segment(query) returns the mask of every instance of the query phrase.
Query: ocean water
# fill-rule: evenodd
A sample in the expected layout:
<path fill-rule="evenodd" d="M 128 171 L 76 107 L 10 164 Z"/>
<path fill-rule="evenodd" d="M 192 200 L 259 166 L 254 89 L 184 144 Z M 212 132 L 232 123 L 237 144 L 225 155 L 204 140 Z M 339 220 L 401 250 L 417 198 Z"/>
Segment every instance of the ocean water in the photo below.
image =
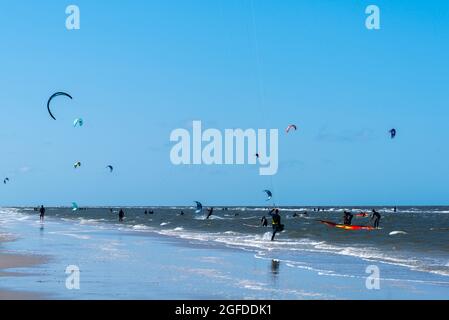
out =
<path fill-rule="evenodd" d="M 288 253 L 315 252 L 353 256 L 382 262 L 402 265 L 417 270 L 449 276 L 449 207 L 399 207 L 396 213 L 390 208 L 375 207 L 382 215 L 380 230 L 364 231 L 351 231 L 329 228 L 316 220 L 327 220 L 341 223 L 343 211 L 348 210 L 354 213 L 373 210 L 370 208 L 323 208 L 324 211 L 314 212 L 312 208 L 281 208 L 282 222 L 285 226 L 285 231 L 276 235 L 276 241 L 271 242 L 271 221 L 266 208 L 239 207 L 233 208 L 216 208 L 210 219 L 206 219 L 206 210 L 201 214 L 196 214 L 193 207 L 163 207 L 159 208 L 123 208 L 125 212 L 125 219 L 123 223 L 118 223 L 118 208 L 102 208 L 92 208 L 75 212 L 68 208 L 47 208 L 47 216 L 73 220 L 81 224 L 113 224 L 120 229 L 129 229 L 139 232 L 154 232 L 165 235 L 187 239 L 227 245 L 244 249 L 258 250 L 262 254 L 275 250 Z M 353 217 L 353 225 L 370 225 L 370 218 Z M 262 216 L 267 216 L 269 223 L 268 227 L 262 227 L 260 221 Z M 293 213 L 302 213 L 308 211 L 308 216 L 293 217 Z M 22 213 L 34 214 L 31 209 L 20 209 Z M 155 213 L 145 215 L 144 210 L 153 211 Z M 182 210 L 185 214 L 179 215 Z"/>
<path fill-rule="evenodd" d="M 449 298 L 449 207 L 401 207 L 395 212 L 390 208 L 376 207 L 382 215 L 380 229 L 369 231 L 364 230 L 356 231 L 343 230 L 329 227 L 318 221 L 325 220 L 341 222 L 343 211 L 348 210 L 354 213 L 373 210 L 370 208 L 327 207 L 317 213 L 311 208 L 298 208 L 292 207 L 280 208 L 285 231 L 278 234 L 275 241 L 271 241 L 271 226 L 262 227 L 260 221 L 262 216 L 268 216 L 268 208 L 242 207 L 216 208 L 210 219 L 206 219 L 206 211 L 202 214 L 196 214 L 193 207 L 159 207 L 137 208 L 125 208 L 125 222 L 118 222 L 118 208 L 88 208 L 74 212 L 69 208 L 47 208 L 45 230 L 47 236 L 61 237 L 53 241 L 63 247 L 63 237 L 91 245 L 92 232 L 102 229 L 100 240 L 102 244 L 92 254 L 105 255 L 109 258 L 125 259 L 139 251 L 141 257 L 148 253 L 137 244 L 132 251 L 122 250 L 116 234 L 133 235 L 143 239 L 156 236 L 188 244 L 188 248 L 209 248 L 221 253 L 210 256 L 210 262 L 220 257 L 226 248 L 249 253 L 255 260 L 270 266 L 270 273 L 276 273 L 279 266 L 300 272 L 306 271 L 324 279 L 350 279 L 362 285 L 366 276 L 366 265 L 379 265 L 381 272 L 381 279 L 398 287 L 407 284 L 426 285 L 426 290 L 435 291 L 435 295 L 426 295 L 432 298 Z M 0 230 L 7 231 L 10 223 L 16 225 L 32 221 L 34 226 L 38 226 L 38 213 L 31 208 L 0 209 Z M 304 284 L 294 285 L 296 276 L 292 273 L 285 288 L 275 297 L 286 298 L 297 298 L 289 294 Z M 249 274 L 239 281 L 245 286 L 256 288 L 253 275 Z M 354 217 L 353 225 L 370 225 L 369 218 Z M 32 248 L 41 237 L 19 246 Z M 326 288 L 310 292 L 319 296 L 325 291 L 333 291 Z M 237 292 L 231 291 L 234 295 L 225 294 L 224 298 L 240 298 Z M 300 213 L 308 211 L 308 216 L 293 217 L 293 213 Z M 51 246 L 46 245 L 48 252 L 41 252 L 52 254 Z M 145 210 L 153 210 L 153 214 L 144 214 Z M 331 297 L 341 297 L 340 291 Z M 383 294 L 374 298 L 389 298 Z M 255 298 L 267 298 L 256 294 Z M 412 295 L 406 298 L 420 298 Z M 183 263 L 189 259 L 187 254 Z M 168 261 L 175 259 L 167 256 Z M 165 268 L 161 263 L 160 270 Z"/>

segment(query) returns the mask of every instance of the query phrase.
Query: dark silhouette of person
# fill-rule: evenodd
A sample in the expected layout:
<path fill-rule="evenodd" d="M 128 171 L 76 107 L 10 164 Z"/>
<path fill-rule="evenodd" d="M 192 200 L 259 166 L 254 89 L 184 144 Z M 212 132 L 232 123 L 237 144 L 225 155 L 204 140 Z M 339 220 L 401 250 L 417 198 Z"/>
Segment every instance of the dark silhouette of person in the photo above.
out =
<path fill-rule="evenodd" d="M 119 215 L 119 222 L 122 222 L 124 218 L 125 214 L 123 210 L 121 209 L 120 208 Z"/>
<path fill-rule="evenodd" d="M 180 215 L 183 216 L 184 214 L 183 210 L 182 212 L 181 210 Z"/>
<path fill-rule="evenodd" d="M 146 216 L 148 213 L 148 211 L 146 209 L 144 213 Z"/>
<path fill-rule="evenodd" d="M 206 219 L 210 219 L 208 218 L 213 214 L 214 208 L 212 207 L 208 209 L 208 214 L 206 218 Z"/>
<path fill-rule="evenodd" d="M 268 223 L 268 221 L 264 215 L 261 220 L 262 225 L 263 227 L 267 227 Z"/>
<path fill-rule="evenodd" d="M 353 217 L 353 214 L 352 213 L 345 210 L 344 212 L 343 223 L 345 225 L 351 225 Z"/>
<path fill-rule="evenodd" d="M 284 226 L 281 223 L 281 217 L 279 211 L 279 209 L 275 208 L 277 209 L 272 209 L 269 214 L 271 215 L 272 219 L 272 224 L 273 232 L 272 236 L 271 241 L 274 241 L 275 236 L 277 232 L 280 232 L 284 230 Z"/>
<path fill-rule="evenodd" d="M 373 227 L 375 228 L 379 228 L 379 224 L 381 217 L 380 213 L 373 209 L 372 211 L 371 220 L 375 220 L 373 222 Z"/>
<path fill-rule="evenodd" d="M 39 210 L 40 214 L 40 221 L 43 222 L 44 220 L 44 218 L 46 210 L 42 204 Z"/>

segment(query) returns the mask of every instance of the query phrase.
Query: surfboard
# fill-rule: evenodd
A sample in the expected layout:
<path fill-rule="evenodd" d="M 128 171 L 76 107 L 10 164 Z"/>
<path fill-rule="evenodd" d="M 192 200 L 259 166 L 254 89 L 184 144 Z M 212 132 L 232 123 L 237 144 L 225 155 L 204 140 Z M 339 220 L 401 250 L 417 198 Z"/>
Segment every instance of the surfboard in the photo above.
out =
<path fill-rule="evenodd" d="M 375 228 L 370 226 L 349 225 L 338 224 L 330 221 L 318 220 L 322 223 L 330 227 L 340 228 L 346 230 L 375 230 Z"/>

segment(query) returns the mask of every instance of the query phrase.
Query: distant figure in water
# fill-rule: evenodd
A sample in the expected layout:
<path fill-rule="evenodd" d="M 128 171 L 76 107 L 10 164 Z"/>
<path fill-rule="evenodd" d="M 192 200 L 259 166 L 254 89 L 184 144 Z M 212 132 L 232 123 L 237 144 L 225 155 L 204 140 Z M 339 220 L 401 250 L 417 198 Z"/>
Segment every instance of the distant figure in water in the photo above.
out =
<path fill-rule="evenodd" d="M 212 207 L 208 209 L 208 214 L 206 218 L 206 219 L 210 219 L 208 218 L 213 214 L 214 208 Z"/>
<path fill-rule="evenodd" d="M 394 209 L 394 213 L 398 212 L 397 211 L 397 207 L 395 205 Z"/>
<path fill-rule="evenodd" d="M 296 212 L 291 216 L 294 217 L 298 217 L 299 216 Z"/>
<path fill-rule="evenodd" d="M 379 224 L 381 217 L 380 213 L 373 209 L 372 211 L 371 220 L 375 220 L 373 222 L 373 226 L 374 228 L 378 228 L 379 226 Z"/>
<path fill-rule="evenodd" d="M 146 209 L 144 213 L 146 216 L 148 213 L 148 211 Z"/>
<path fill-rule="evenodd" d="M 235 213 L 234 217 L 235 215 L 235 217 L 239 216 L 239 213 Z"/>
<path fill-rule="evenodd" d="M 43 205 L 42 204 L 39 210 L 40 214 L 40 221 L 42 222 L 44 221 L 44 217 L 46 209 L 45 209 Z"/>
<path fill-rule="evenodd" d="M 344 211 L 343 224 L 346 225 L 351 225 L 353 217 L 353 214 L 347 211 Z"/>
<path fill-rule="evenodd" d="M 124 218 L 125 214 L 123 210 L 121 209 L 120 208 L 119 215 L 119 222 L 122 222 Z"/>
<path fill-rule="evenodd" d="M 281 223 L 281 217 L 279 211 L 279 209 L 275 208 L 277 209 L 272 209 L 269 214 L 271 215 L 272 219 L 272 224 L 273 232 L 272 236 L 271 241 L 274 241 L 275 236 L 277 232 L 280 232 L 284 230 L 284 226 Z"/>
<path fill-rule="evenodd" d="M 154 212 L 155 211 L 151 210 L 147 213 L 152 214 L 154 214 Z"/>
<path fill-rule="evenodd" d="M 181 210 L 180 215 L 183 216 L 184 214 L 183 210 L 182 212 Z"/>
<path fill-rule="evenodd" d="M 261 223 L 263 227 L 267 227 L 268 223 L 268 221 L 264 215 L 261 220 Z"/>

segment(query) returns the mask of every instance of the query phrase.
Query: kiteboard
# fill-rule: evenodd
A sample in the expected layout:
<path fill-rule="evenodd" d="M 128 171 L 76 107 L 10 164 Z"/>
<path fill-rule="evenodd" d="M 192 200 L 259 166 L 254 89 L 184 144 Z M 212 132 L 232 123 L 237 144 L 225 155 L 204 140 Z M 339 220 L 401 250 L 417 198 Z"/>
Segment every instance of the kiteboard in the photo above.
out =
<path fill-rule="evenodd" d="M 375 228 L 370 226 L 349 225 L 339 224 L 329 221 L 320 220 L 318 221 L 330 227 L 340 228 L 346 230 L 375 230 Z"/>

